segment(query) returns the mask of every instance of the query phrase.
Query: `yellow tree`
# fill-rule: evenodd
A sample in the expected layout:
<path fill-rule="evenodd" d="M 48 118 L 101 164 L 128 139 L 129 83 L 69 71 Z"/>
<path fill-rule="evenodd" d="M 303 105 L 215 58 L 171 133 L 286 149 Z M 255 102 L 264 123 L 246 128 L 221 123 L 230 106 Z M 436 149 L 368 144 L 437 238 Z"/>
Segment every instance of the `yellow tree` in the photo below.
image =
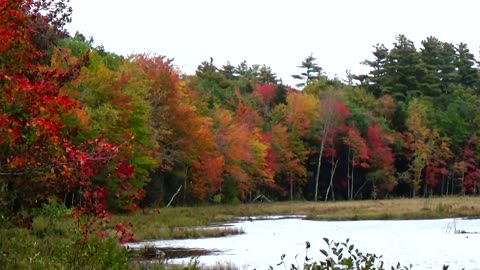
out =
<path fill-rule="evenodd" d="M 423 103 L 418 99 L 414 99 L 410 103 L 407 110 L 408 116 L 406 122 L 407 130 L 405 134 L 405 141 L 408 152 L 407 156 L 410 160 L 409 169 L 410 182 L 412 186 L 412 195 L 416 196 L 421 187 L 422 177 L 424 175 L 424 195 L 427 195 L 427 190 L 438 183 L 437 177 L 448 173 L 446 169 L 447 161 L 452 155 L 450 148 L 450 139 L 440 135 L 437 129 L 430 129 L 427 125 L 427 105 Z"/>
<path fill-rule="evenodd" d="M 289 186 L 289 194 L 290 200 L 293 200 L 295 187 L 304 184 L 306 175 L 306 170 L 305 163 L 307 152 L 303 144 L 298 135 L 293 132 L 288 132 L 288 128 L 281 124 L 276 124 L 272 127 L 271 134 L 271 143 L 274 156 L 276 157 L 277 167 L 276 176 L 282 178 L 277 180 L 281 181 L 284 177 Z"/>
<path fill-rule="evenodd" d="M 426 167 L 430 154 L 429 140 L 432 131 L 427 126 L 426 120 L 427 116 L 427 110 L 425 105 L 418 99 L 414 99 L 409 104 L 407 111 L 408 116 L 406 120 L 406 124 L 407 130 L 405 134 L 405 141 L 408 152 L 407 156 L 410 162 L 409 165 L 409 179 L 412 189 L 412 196 L 415 197 L 421 186 L 421 178 L 423 169 Z"/>
<path fill-rule="evenodd" d="M 287 97 L 287 105 L 281 105 L 277 106 L 281 111 L 282 106 L 286 106 L 284 110 L 285 110 L 284 119 L 282 119 L 291 130 L 298 133 L 300 136 L 305 137 L 309 135 L 312 131 L 313 126 L 320 116 L 318 108 L 320 104 L 319 98 L 311 94 L 295 92 L 290 92 Z"/>
<path fill-rule="evenodd" d="M 317 126 L 318 120 L 320 117 L 320 113 L 318 109 L 320 105 L 320 101 L 316 95 L 300 92 L 292 91 L 288 93 L 286 104 L 280 104 L 275 107 L 271 114 L 273 125 L 271 132 L 272 137 L 271 142 L 273 150 L 273 155 L 278 163 L 277 173 L 277 177 L 286 177 L 290 188 L 290 198 L 293 198 L 294 187 L 303 184 L 306 176 L 305 162 L 307 154 L 305 140 L 314 136 L 314 130 Z"/>
<path fill-rule="evenodd" d="M 433 129 L 430 136 L 429 140 L 430 154 L 425 170 L 424 192 L 424 196 L 431 196 L 433 193 L 433 188 L 438 185 L 440 181 L 439 177 L 445 177 L 448 173 L 447 167 L 449 159 L 453 157 L 453 154 L 450 148 L 451 143 L 451 139 L 440 135 L 437 129 Z"/>

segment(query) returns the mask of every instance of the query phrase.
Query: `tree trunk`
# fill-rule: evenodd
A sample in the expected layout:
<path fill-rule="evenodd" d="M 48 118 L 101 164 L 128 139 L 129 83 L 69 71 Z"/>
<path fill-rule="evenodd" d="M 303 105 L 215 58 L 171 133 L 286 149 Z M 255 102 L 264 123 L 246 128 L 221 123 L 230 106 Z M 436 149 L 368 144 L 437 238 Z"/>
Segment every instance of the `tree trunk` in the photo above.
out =
<path fill-rule="evenodd" d="M 364 181 L 363 183 L 359 188 L 355 194 L 353 198 L 353 199 L 357 198 L 358 195 L 366 185 L 368 182 L 369 181 Z M 374 185 L 374 184 L 375 183 L 371 184 Z"/>
<path fill-rule="evenodd" d="M 165 206 L 168 208 L 170 206 L 174 199 L 180 191 L 182 187 L 182 185 L 180 185 L 180 186 L 171 198 L 167 205 Z"/>
<path fill-rule="evenodd" d="M 347 164 L 347 200 L 350 200 L 351 187 L 350 182 L 350 162 L 351 148 L 349 145 L 348 150 L 347 159 L 348 157 Z M 353 163 L 352 165 L 352 171 L 353 169 Z M 353 175 L 353 172 L 352 173 Z"/>
<path fill-rule="evenodd" d="M 186 167 L 185 170 L 184 185 L 183 183 L 184 188 L 183 193 L 183 204 L 186 205 L 186 199 L 188 187 L 187 185 L 188 181 L 188 167 Z"/>
<path fill-rule="evenodd" d="M 427 181 L 425 178 L 424 183 L 423 197 L 425 198 L 427 197 L 428 187 Z"/>
<path fill-rule="evenodd" d="M 416 194 L 416 187 L 417 183 L 416 174 L 413 181 L 412 190 L 412 198 L 415 198 Z"/>
<path fill-rule="evenodd" d="M 293 198 L 293 181 L 291 175 L 292 174 L 289 174 L 290 188 L 290 199 L 292 202 Z"/>
<path fill-rule="evenodd" d="M 334 201 L 334 194 L 332 186 L 333 186 L 333 180 L 335 171 L 338 164 L 339 160 L 336 160 L 334 164 L 333 163 L 333 156 L 332 158 L 332 162 L 333 166 L 331 172 L 330 180 L 326 193 L 325 197 L 325 201 L 327 201 L 330 190 L 331 188 L 332 190 L 332 197 Z"/>
<path fill-rule="evenodd" d="M 441 188 L 441 190 L 440 193 L 442 197 L 444 194 L 444 189 L 445 179 L 445 175 L 442 175 Z"/>
<path fill-rule="evenodd" d="M 155 207 L 162 203 L 163 204 L 165 175 L 160 168 L 150 173 L 150 180 L 147 185 L 145 189 L 146 193 L 144 200 L 142 200 L 142 207 Z"/>
<path fill-rule="evenodd" d="M 327 126 L 325 125 L 322 133 L 323 133 L 322 139 L 321 142 L 320 151 L 317 166 L 315 182 L 315 194 L 314 198 L 316 202 L 318 199 L 319 178 L 320 174 L 321 164 L 324 147 L 326 141 L 327 133 Z"/>
<path fill-rule="evenodd" d="M 448 196 L 448 180 L 449 180 L 447 177 L 447 181 L 446 185 L 447 185 L 445 189 L 445 196 Z"/>
<path fill-rule="evenodd" d="M 351 191 L 350 200 L 353 200 L 354 188 L 354 168 L 352 165 L 351 176 L 351 189 L 350 187 Z"/>

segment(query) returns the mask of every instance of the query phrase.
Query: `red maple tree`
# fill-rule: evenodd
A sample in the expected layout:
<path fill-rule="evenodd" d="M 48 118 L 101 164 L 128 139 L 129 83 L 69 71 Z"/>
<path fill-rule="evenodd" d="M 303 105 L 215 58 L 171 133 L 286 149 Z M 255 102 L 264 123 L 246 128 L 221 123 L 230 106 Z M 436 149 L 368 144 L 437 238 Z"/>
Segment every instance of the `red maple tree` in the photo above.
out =
<path fill-rule="evenodd" d="M 71 137 L 76 130 L 67 130 L 62 118 L 80 106 L 77 101 L 63 94 L 62 87 L 69 81 L 77 77 L 82 66 L 88 64 L 88 54 L 75 65 L 63 69 L 46 66 L 45 61 L 49 56 L 43 51 L 46 41 L 48 46 L 53 46 L 45 29 L 54 29 L 59 34 L 64 24 L 69 21 L 70 10 L 65 1 L 31 0 L 0 0 L 0 92 L 0 210 L 2 215 L 18 226 L 31 226 L 31 217 L 19 215 L 19 210 L 37 207 L 42 203 L 57 200 L 67 193 L 75 193 L 83 198 L 73 202 L 75 209 L 75 216 L 79 222 L 85 240 L 98 229 L 96 225 L 109 220 L 106 188 L 96 183 L 95 178 L 101 176 L 119 182 L 118 196 L 125 196 L 129 199 L 128 210 L 135 210 L 142 195 L 142 191 L 133 190 L 129 183 L 133 175 L 133 167 L 126 163 L 119 149 L 130 145 L 128 141 L 121 145 L 113 145 L 102 137 L 78 144 L 72 142 Z M 121 241 L 132 240 L 131 232 L 121 225 Z"/>

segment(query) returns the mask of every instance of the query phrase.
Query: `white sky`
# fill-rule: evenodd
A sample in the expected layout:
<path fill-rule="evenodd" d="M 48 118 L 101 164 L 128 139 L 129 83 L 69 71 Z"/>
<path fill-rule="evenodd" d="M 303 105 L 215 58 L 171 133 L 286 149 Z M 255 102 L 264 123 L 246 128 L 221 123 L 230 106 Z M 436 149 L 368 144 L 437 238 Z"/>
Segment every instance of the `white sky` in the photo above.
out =
<path fill-rule="evenodd" d="M 480 41 L 478 12 L 480 4 L 473 0 L 316 0 L 262 0 L 94 0 L 70 0 L 73 11 L 73 21 L 67 28 L 71 34 L 79 31 L 88 37 L 93 36 L 96 45 L 102 44 L 106 50 L 125 55 L 135 53 L 148 52 L 175 58 L 174 63 L 188 74 L 193 73 L 201 62 L 213 57 L 215 66 L 220 67 L 229 60 L 235 66 L 245 59 L 248 64 L 267 64 L 285 83 L 296 84 L 291 75 L 301 72 L 297 67 L 311 52 L 318 58 L 317 62 L 331 78 L 337 73 L 340 78 L 345 78 L 345 70 L 350 69 L 355 75 L 369 70 L 359 63 L 366 59 L 372 59 L 372 46 L 380 42 L 391 48 L 397 34 L 404 34 L 420 48 L 420 41 L 431 35 L 442 41 L 457 44 L 464 41 L 478 59 Z"/>

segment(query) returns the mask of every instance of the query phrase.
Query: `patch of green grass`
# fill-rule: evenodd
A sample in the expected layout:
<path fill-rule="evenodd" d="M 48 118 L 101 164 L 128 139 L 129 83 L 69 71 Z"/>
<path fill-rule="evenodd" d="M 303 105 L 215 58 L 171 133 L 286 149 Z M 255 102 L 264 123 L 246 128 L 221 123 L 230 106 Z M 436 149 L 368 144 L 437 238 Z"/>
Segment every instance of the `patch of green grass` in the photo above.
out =
<path fill-rule="evenodd" d="M 120 247 L 116 241 L 112 239 L 93 239 L 87 244 L 83 243 L 81 236 L 69 227 L 73 223 L 60 221 L 59 223 L 53 222 L 45 222 L 43 218 L 34 221 L 34 228 L 30 230 L 16 228 L 8 229 L 0 229 L 0 264 L 2 269 L 103 269 L 128 269 L 129 258 L 126 250 Z M 63 228 L 60 224 L 67 225 Z"/>

